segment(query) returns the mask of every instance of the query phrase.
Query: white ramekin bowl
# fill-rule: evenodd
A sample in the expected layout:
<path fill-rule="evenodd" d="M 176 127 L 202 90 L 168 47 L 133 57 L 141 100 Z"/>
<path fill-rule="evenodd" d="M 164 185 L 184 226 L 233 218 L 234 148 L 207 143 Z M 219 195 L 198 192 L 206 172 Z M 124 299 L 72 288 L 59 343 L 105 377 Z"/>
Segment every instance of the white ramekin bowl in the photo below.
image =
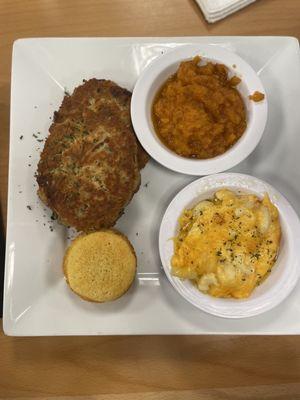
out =
<path fill-rule="evenodd" d="M 226 318 L 243 318 L 257 315 L 273 308 L 283 301 L 290 293 L 295 286 L 299 277 L 300 267 L 299 249 L 300 245 L 300 223 L 296 213 L 283 195 L 270 185 L 252 176 L 232 173 L 223 173 L 200 178 L 187 186 L 177 194 L 168 207 L 161 222 L 159 237 L 159 247 L 162 264 L 165 272 L 170 282 L 180 295 L 195 306 L 207 313 Z M 238 192 L 253 193 L 261 198 L 264 193 L 268 193 L 272 202 L 279 209 L 282 236 L 278 258 L 270 274 L 265 281 L 253 291 L 248 299 L 228 299 L 216 298 L 201 292 L 188 280 L 182 280 L 171 275 L 171 259 L 174 252 L 173 239 L 178 234 L 178 220 L 183 210 L 192 206 L 201 200 L 211 198 L 216 191 L 225 187 Z"/>
<path fill-rule="evenodd" d="M 244 160 L 255 148 L 261 139 L 267 121 L 267 99 L 257 103 L 249 99 L 249 95 L 257 91 L 265 93 L 264 87 L 254 70 L 241 58 L 237 54 L 214 45 L 194 45 L 184 45 L 172 50 L 153 61 L 141 74 L 134 88 L 131 103 L 131 116 L 134 129 L 140 142 L 147 152 L 157 161 L 164 166 L 175 171 L 192 175 L 206 175 L 227 170 Z M 245 103 L 247 114 L 247 129 L 235 145 L 223 154 L 213 158 L 202 160 L 185 158 L 178 155 L 166 147 L 157 136 L 154 129 L 151 116 L 152 103 L 157 92 L 166 79 L 176 72 L 180 63 L 185 60 L 192 59 L 195 55 L 200 55 L 204 61 L 211 61 L 224 64 L 229 68 L 230 74 L 239 76 L 243 81 L 237 87 L 242 96 Z"/>

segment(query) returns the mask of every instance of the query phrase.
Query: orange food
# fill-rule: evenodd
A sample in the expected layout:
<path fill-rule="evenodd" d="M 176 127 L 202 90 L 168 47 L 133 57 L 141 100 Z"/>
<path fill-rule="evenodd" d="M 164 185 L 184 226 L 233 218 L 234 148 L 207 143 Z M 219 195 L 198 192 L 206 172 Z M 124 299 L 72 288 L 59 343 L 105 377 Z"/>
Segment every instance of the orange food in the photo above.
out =
<path fill-rule="evenodd" d="M 250 94 L 249 99 L 254 101 L 255 102 L 259 102 L 263 100 L 264 100 L 265 96 L 264 94 L 258 91 L 256 91 L 251 95 Z"/>
<path fill-rule="evenodd" d="M 241 80 L 237 77 L 228 78 L 228 70 L 223 64 L 214 64 L 210 62 L 204 65 L 199 65 L 200 57 L 196 56 L 193 60 L 181 63 L 176 73 L 165 82 L 155 97 L 152 108 L 152 117 L 155 130 L 158 136 L 165 145 L 179 155 L 190 158 L 204 159 L 211 158 L 224 153 L 242 136 L 247 126 L 245 106 L 240 94 L 235 87 Z"/>

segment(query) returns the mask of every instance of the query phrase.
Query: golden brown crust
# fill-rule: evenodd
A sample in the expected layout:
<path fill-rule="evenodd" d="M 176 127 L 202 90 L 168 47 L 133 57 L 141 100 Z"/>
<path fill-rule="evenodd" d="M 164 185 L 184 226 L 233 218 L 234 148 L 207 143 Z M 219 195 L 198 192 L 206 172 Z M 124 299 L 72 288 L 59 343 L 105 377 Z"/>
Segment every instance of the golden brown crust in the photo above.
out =
<path fill-rule="evenodd" d="M 137 153 L 139 169 L 143 169 L 149 160 L 150 158 L 148 154 L 138 142 L 137 144 L 138 148 L 137 149 Z"/>
<path fill-rule="evenodd" d="M 83 300 L 86 301 L 93 303 L 104 303 L 108 301 L 97 301 L 81 294 L 77 293 L 70 285 L 67 279 L 66 280 L 66 281 L 69 287 L 72 291 L 74 293 L 78 296 Z M 126 291 L 123 292 L 123 293 L 116 297 L 112 300 L 111 301 L 117 300 L 118 299 L 128 292 L 132 285 L 133 285 L 134 279 L 133 279 L 131 283 L 128 287 Z"/>
<path fill-rule="evenodd" d="M 127 243 L 134 257 L 135 257 L 136 263 L 137 265 L 137 258 L 134 247 L 133 246 L 127 237 L 122 233 L 116 229 L 115 228 L 112 228 L 108 229 L 102 229 L 97 232 L 106 232 L 115 234 L 123 238 Z M 64 256 L 63 261 L 63 269 L 64 275 L 67 281 L 67 273 L 65 267 L 65 260 L 66 260 L 71 248 L 75 243 L 76 241 L 81 240 L 81 238 L 87 235 L 88 234 L 82 233 L 75 238 L 67 249 Z"/>
<path fill-rule="evenodd" d="M 86 232 L 113 226 L 140 185 L 140 175 L 139 170 L 145 163 L 147 158 L 137 141 L 131 126 L 130 113 L 130 101 L 131 93 L 110 81 L 91 79 L 75 89 L 73 94 L 65 97 L 59 110 L 55 114 L 53 123 L 38 165 L 37 178 L 39 186 L 39 196 L 58 216 L 60 221 L 67 225 L 74 226 L 77 230 Z"/>
<path fill-rule="evenodd" d="M 113 106 L 116 113 L 117 113 L 123 122 L 131 131 L 135 138 L 135 135 L 131 121 L 130 110 L 131 92 L 126 89 L 119 86 L 111 81 L 102 79 L 98 80 L 94 78 L 84 82 L 85 84 L 75 89 L 79 93 L 76 93 L 80 96 L 84 90 L 88 90 L 93 89 L 96 84 L 97 88 L 97 95 L 103 100 L 107 100 L 109 103 L 110 111 Z M 141 169 L 145 167 L 150 157 L 140 144 L 138 140 L 136 140 L 137 146 L 137 155 L 139 167 Z M 63 122 L 71 107 L 68 95 L 64 99 L 64 108 L 55 113 L 54 122 Z"/>
<path fill-rule="evenodd" d="M 73 241 L 66 251 L 63 259 L 63 263 L 62 267 L 66 282 L 72 291 L 81 298 L 86 301 L 92 302 L 95 303 L 102 303 L 108 301 L 98 301 L 90 298 L 79 293 L 70 285 L 68 277 L 67 266 L 66 266 L 69 255 L 72 250 L 73 246 L 84 237 L 87 235 L 85 234 L 81 234 L 73 240 Z M 130 251 L 134 257 L 135 261 L 135 272 L 137 269 L 137 259 L 135 251 L 132 245 L 127 237 L 123 234 L 115 229 L 103 229 L 97 232 L 105 232 L 120 236 L 128 245 Z M 129 290 L 132 285 L 134 281 L 134 277 L 131 282 L 125 291 L 117 296 L 113 300 L 120 298 L 123 295 Z"/>

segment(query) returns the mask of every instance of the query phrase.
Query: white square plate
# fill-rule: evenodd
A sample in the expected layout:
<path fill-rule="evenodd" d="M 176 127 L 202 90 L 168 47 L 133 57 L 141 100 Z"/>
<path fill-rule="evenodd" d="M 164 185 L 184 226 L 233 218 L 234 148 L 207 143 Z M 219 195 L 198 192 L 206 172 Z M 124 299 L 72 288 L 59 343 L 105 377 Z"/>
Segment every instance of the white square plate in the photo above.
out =
<path fill-rule="evenodd" d="M 241 320 L 228 320 L 212 316 L 200 311 L 181 298 L 167 281 L 161 266 L 158 250 L 158 232 L 161 219 L 166 207 L 175 194 L 194 178 L 171 172 L 151 160 L 142 173 L 142 185 L 116 226 L 126 234 L 134 246 L 138 257 L 138 274 L 135 283 L 128 293 L 114 303 L 96 304 L 85 302 L 71 292 L 65 283 L 61 267 L 63 255 L 67 245 L 70 232 L 50 219 L 51 214 L 37 198 L 34 174 L 43 143 L 38 141 L 47 135 L 53 112 L 58 109 L 66 89 L 71 91 L 85 79 L 94 77 L 110 79 L 131 90 L 141 71 L 155 58 L 174 47 L 189 43 L 212 44 L 224 47 L 239 54 L 257 71 L 267 91 L 269 106 L 269 116 L 266 129 L 261 143 L 247 160 L 235 167 L 234 171 L 254 175 L 270 183 L 287 197 L 298 213 L 300 212 L 300 175 L 299 162 L 300 140 L 299 132 L 300 124 L 299 100 L 300 96 L 300 76 L 299 47 L 297 39 L 286 37 L 187 37 L 183 38 L 114 38 L 26 39 L 15 42 L 13 52 L 11 98 L 11 119 L 7 245 L 5 279 L 4 320 L 4 331 L 10 335 L 98 335 L 121 334 L 300 334 L 300 284 L 280 306 L 259 316 Z"/>

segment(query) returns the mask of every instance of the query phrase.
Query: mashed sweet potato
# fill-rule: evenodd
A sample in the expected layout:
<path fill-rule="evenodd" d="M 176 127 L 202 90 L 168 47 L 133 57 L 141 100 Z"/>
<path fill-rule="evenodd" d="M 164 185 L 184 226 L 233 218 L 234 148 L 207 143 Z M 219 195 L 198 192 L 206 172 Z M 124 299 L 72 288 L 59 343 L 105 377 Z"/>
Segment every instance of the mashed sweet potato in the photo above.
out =
<path fill-rule="evenodd" d="M 160 89 L 155 97 L 152 108 L 152 117 L 155 130 L 158 136 L 167 147 L 176 153 L 184 157 L 202 159 L 212 158 L 225 152 L 241 137 L 247 127 L 245 105 L 239 92 L 235 87 L 241 80 L 235 76 L 229 79 L 226 66 L 209 62 L 204 65 L 199 65 L 200 57 L 196 56 L 193 60 L 182 62 L 176 73 L 167 80 Z"/>
<path fill-rule="evenodd" d="M 258 91 L 255 91 L 251 96 L 250 94 L 249 99 L 255 102 L 259 102 L 263 100 L 264 100 L 265 96 L 264 94 Z"/>

